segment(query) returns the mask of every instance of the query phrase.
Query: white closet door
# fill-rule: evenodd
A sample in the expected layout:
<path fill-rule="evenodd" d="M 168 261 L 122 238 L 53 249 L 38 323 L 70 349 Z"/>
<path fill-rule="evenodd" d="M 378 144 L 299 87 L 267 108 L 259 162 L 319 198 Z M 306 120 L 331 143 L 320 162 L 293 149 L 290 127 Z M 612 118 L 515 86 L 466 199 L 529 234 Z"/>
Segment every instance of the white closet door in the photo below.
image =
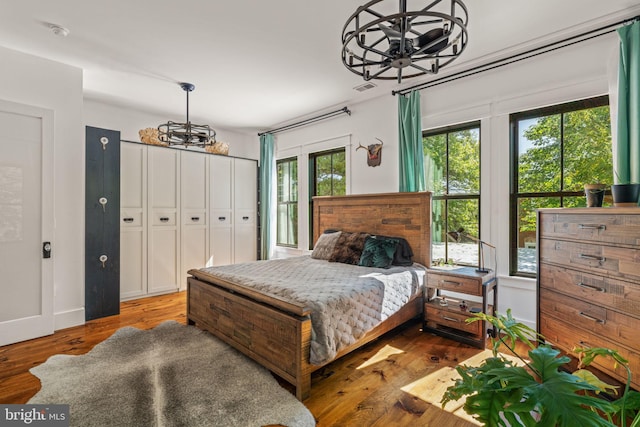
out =
<path fill-rule="evenodd" d="M 210 185 L 209 185 L 211 197 L 210 208 L 210 228 L 209 255 L 207 265 L 225 265 L 233 263 L 233 190 L 232 183 L 233 178 L 232 171 L 233 159 L 225 156 L 209 155 L 210 169 Z"/>
<path fill-rule="evenodd" d="M 208 259 L 208 242 L 209 234 L 207 225 L 208 221 L 208 190 L 209 186 L 208 177 L 209 163 L 207 155 L 200 153 L 181 151 L 181 215 L 182 219 L 181 238 L 182 245 L 181 256 L 181 270 L 179 281 L 181 289 L 186 289 L 188 272 L 191 268 L 200 268 L 206 266 Z"/>
<path fill-rule="evenodd" d="M 257 161 L 235 158 L 233 168 L 233 176 L 234 220 L 234 263 L 238 263 L 257 260 Z"/>
<path fill-rule="evenodd" d="M 0 159 L 0 294 L 0 346 L 53 333 L 54 324 L 53 309 L 54 298 L 53 287 L 53 265 L 56 247 L 53 240 L 53 113 L 47 110 L 0 101 Z M 46 240 L 52 244 L 52 258 L 43 259 L 43 244 Z"/>
<path fill-rule="evenodd" d="M 120 260 L 120 290 L 121 299 L 129 299 L 147 294 L 147 229 L 146 225 L 147 219 L 145 214 L 147 210 L 147 146 L 141 144 L 121 142 L 121 179 Z"/>
<path fill-rule="evenodd" d="M 171 291 L 178 289 L 180 234 L 179 236 L 180 222 L 178 207 L 180 183 L 180 174 L 179 151 L 175 149 L 148 146 L 148 222 L 148 275 L 147 290 L 149 294 Z"/>

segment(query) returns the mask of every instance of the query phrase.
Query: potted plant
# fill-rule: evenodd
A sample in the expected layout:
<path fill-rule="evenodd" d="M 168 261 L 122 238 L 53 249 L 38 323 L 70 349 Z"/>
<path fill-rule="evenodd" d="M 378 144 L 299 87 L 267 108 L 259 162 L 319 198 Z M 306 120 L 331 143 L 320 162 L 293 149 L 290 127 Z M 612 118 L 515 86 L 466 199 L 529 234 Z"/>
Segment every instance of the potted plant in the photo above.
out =
<path fill-rule="evenodd" d="M 615 351 L 601 348 L 577 349 L 582 356 L 581 363 L 586 366 L 596 357 L 613 357 L 616 362 L 627 367 L 628 378 L 624 395 L 616 401 L 610 401 L 596 395 L 602 392 L 615 392 L 615 388 L 601 381 L 589 371 L 583 369 L 570 373 L 567 369 L 570 357 L 560 355 L 560 351 L 542 343 L 544 338 L 525 325 L 513 320 L 509 309 L 505 316 L 493 317 L 480 312 L 467 321 L 487 321 L 497 328 L 496 338 L 492 338 L 492 357 L 485 359 L 479 367 L 461 365 L 456 368 L 460 377 L 445 393 L 441 401 L 443 407 L 448 402 L 467 396 L 463 409 L 486 426 L 607 426 L 640 426 L 640 393 L 628 389 L 631 377 L 627 362 Z M 529 348 L 527 359 L 517 353 L 515 343 L 519 340 Z M 502 348 L 516 356 L 520 363 L 515 363 L 498 352 Z"/>
<path fill-rule="evenodd" d="M 584 184 L 584 188 L 586 199 L 586 203 L 587 207 L 602 207 L 605 192 L 606 188 L 606 184 L 598 183 L 594 183 L 592 184 Z"/>
<path fill-rule="evenodd" d="M 635 183 L 628 180 L 622 180 L 617 171 L 615 171 L 616 180 L 616 184 L 612 185 L 611 189 L 614 206 L 638 206 L 638 201 L 640 197 L 640 183 Z"/>

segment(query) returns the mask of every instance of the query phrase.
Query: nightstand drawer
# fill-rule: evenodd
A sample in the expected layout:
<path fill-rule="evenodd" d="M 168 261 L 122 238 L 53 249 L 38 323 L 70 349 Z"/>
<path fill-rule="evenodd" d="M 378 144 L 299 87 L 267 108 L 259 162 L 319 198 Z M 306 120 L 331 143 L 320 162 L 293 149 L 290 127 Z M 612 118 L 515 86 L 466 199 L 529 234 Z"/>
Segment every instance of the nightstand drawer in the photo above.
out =
<path fill-rule="evenodd" d="M 461 293 L 472 295 L 482 295 L 482 285 L 481 280 L 474 278 L 467 278 L 451 275 L 428 272 L 427 277 L 427 287 L 434 288 Z"/>
<path fill-rule="evenodd" d="M 467 324 L 466 320 L 470 317 L 468 314 L 452 312 L 446 309 L 437 308 L 432 305 L 425 307 L 427 325 L 433 327 L 444 326 L 472 334 L 480 337 L 482 329 L 482 321 L 478 321 Z M 429 324 L 433 322 L 433 326 Z"/>

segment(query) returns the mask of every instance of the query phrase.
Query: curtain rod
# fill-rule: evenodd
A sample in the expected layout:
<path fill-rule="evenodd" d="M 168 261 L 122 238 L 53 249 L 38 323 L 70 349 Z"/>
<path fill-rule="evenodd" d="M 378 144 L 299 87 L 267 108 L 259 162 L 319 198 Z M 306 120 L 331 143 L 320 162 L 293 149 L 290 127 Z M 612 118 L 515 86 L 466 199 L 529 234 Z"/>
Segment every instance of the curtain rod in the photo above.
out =
<path fill-rule="evenodd" d="M 318 116 L 307 119 L 294 123 L 278 128 L 269 131 L 258 133 L 258 137 L 268 133 L 272 134 L 278 132 L 289 130 L 309 124 L 344 113 L 351 115 L 351 112 L 346 106 L 341 109 L 323 114 Z"/>
<path fill-rule="evenodd" d="M 570 37 L 557 41 L 520 53 L 484 64 L 427 82 L 408 87 L 408 88 L 392 91 L 393 97 L 397 94 L 404 95 L 414 90 L 418 90 L 436 86 L 498 68 L 556 50 L 598 37 L 616 31 L 613 27 L 617 27 L 631 22 L 640 20 L 640 15 L 630 18 L 598 28 Z"/>

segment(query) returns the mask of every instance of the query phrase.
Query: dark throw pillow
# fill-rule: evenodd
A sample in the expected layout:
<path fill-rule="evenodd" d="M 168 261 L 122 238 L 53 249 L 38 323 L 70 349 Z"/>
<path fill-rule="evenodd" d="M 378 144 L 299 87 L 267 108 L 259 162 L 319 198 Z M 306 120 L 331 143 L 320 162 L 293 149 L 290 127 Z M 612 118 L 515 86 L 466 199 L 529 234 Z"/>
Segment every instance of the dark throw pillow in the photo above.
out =
<path fill-rule="evenodd" d="M 408 242 L 403 238 L 393 237 L 398 240 L 398 244 L 393 258 L 392 265 L 403 266 L 412 266 L 413 262 L 412 258 L 414 254 Z"/>
<path fill-rule="evenodd" d="M 338 238 L 333 251 L 329 260 L 331 262 L 338 262 L 356 265 L 359 263 L 362 252 L 364 248 L 365 241 L 369 234 L 365 233 L 356 233 L 342 232 Z"/>
<path fill-rule="evenodd" d="M 359 266 L 383 268 L 389 268 L 391 265 L 399 242 L 398 239 L 381 237 L 377 237 L 371 236 L 366 239 L 363 251 L 359 262 Z"/>

